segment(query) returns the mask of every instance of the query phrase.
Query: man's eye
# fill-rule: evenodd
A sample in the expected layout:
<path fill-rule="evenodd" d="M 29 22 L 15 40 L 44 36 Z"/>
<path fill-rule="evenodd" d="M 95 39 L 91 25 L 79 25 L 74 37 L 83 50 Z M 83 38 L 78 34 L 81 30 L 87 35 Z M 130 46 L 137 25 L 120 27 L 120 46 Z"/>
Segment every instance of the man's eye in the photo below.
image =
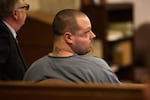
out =
<path fill-rule="evenodd" d="M 90 32 L 91 31 L 87 31 L 85 32 L 86 34 Z"/>

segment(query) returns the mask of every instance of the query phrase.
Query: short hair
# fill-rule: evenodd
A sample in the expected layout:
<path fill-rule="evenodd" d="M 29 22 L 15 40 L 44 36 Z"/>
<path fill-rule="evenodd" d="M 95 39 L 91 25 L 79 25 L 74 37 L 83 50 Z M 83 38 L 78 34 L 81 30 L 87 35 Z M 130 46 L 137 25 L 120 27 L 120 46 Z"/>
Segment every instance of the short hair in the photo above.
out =
<path fill-rule="evenodd" d="M 0 19 L 3 20 L 7 19 L 11 14 L 15 6 L 15 4 L 20 0 L 0 0 Z"/>
<path fill-rule="evenodd" d="M 52 28 L 54 36 L 59 36 L 64 34 L 64 32 L 68 31 L 73 33 L 74 34 L 79 28 L 76 21 L 76 17 L 79 16 L 86 16 L 84 13 L 79 10 L 73 9 L 64 9 L 57 13 L 52 24 Z"/>

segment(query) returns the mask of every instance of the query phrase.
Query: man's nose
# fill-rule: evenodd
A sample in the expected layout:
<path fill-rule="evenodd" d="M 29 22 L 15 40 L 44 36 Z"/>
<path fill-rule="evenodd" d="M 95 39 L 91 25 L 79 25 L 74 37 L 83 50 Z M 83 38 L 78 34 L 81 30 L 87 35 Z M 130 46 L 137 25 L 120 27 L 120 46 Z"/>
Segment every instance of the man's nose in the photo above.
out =
<path fill-rule="evenodd" d="M 96 36 L 91 30 L 91 38 L 95 38 Z"/>

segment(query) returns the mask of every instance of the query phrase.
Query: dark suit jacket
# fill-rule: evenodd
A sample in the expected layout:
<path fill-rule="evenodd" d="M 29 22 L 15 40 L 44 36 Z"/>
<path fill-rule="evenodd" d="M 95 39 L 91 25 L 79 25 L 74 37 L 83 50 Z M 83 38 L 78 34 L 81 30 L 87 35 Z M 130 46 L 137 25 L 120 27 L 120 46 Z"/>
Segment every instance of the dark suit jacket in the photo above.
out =
<path fill-rule="evenodd" d="M 15 38 L 13 36 L 11 32 L 7 26 L 0 20 L 0 80 L 22 80 L 25 72 L 26 71 L 26 67 L 22 54 L 18 45 Z"/>

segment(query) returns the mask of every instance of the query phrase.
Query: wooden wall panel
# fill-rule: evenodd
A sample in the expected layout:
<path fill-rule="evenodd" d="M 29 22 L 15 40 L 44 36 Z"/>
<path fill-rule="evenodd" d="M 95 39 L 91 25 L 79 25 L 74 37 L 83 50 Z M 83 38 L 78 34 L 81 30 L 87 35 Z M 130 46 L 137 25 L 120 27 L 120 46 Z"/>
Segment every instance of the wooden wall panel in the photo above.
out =
<path fill-rule="evenodd" d="M 17 37 L 22 50 L 26 61 L 28 65 L 28 66 L 32 63 L 37 59 L 49 53 L 52 49 L 53 38 L 52 35 L 51 25 L 36 19 L 29 17 L 28 17 L 25 24 L 18 33 L 18 37 Z"/>

